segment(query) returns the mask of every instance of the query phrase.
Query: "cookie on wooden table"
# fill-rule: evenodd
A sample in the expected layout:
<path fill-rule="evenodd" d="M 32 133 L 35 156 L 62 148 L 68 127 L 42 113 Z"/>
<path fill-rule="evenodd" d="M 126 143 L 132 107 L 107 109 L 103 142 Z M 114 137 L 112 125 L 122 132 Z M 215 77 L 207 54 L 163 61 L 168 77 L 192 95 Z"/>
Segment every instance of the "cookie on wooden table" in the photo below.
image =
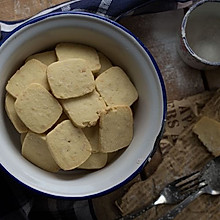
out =
<path fill-rule="evenodd" d="M 86 127 L 94 126 L 97 122 L 102 111 L 104 111 L 106 107 L 104 100 L 100 96 L 98 92 L 94 90 L 94 91 L 90 93 L 80 97 L 76 98 L 61 100 L 60 101 L 65 111 L 65 112 L 74 124 L 75 126 L 83 128 Z"/>
<path fill-rule="evenodd" d="M 126 105 L 130 106 L 131 105 L 137 100 L 138 96 L 137 90 L 136 89 L 126 74 L 120 67 L 115 66 L 108 69 L 97 77 L 96 80 L 96 88 L 103 98 L 108 106 L 115 105 Z"/>
<path fill-rule="evenodd" d="M 88 159 L 81 165 L 77 168 L 84 169 L 99 169 L 103 168 L 106 164 L 107 162 L 108 154 L 106 153 L 92 153 Z"/>
<path fill-rule="evenodd" d="M 52 64 L 48 66 L 47 71 L 47 75 L 49 84 L 53 94 L 57 98 L 61 99 L 65 99 L 82 96 L 93 91 L 95 88 L 94 76 L 90 70 L 87 66 L 86 61 L 82 59 L 66 59 L 68 60 L 59 61 Z"/>
<path fill-rule="evenodd" d="M 198 135 L 198 137 L 201 141 L 214 156 L 220 156 L 220 138 L 219 140 L 220 134 L 220 123 L 217 121 L 208 117 L 204 116 L 194 125 L 193 130 L 193 132 Z"/>
<path fill-rule="evenodd" d="M 8 93 L 6 95 L 5 102 L 5 106 L 6 112 L 9 118 L 16 129 L 19 133 L 24 133 L 28 131 L 27 127 L 25 125 L 18 116 L 15 110 L 14 105 L 16 99 Z"/>
<path fill-rule="evenodd" d="M 91 146 L 89 142 L 84 134 L 80 128 L 76 128 L 71 122 L 70 120 L 65 120 L 56 126 L 52 131 L 47 134 L 47 141 L 49 148 L 50 151 L 54 159 L 59 166 L 64 170 L 70 170 L 75 168 L 79 166 L 87 160 L 91 154 Z"/>
<path fill-rule="evenodd" d="M 56 122 L 60 116 L 62 112 L 62 108 L 58 101 L 42 86 L 41 85 L 36 83 L 32 83 L 20 94 L 15 102 L 15 109 L 19 117 L 26 126 L 32 131 L 38 133 L 42 133 L 49 129 Z"/>
<path fill-rule="evenodd" d="M 52 63 L 57 61 L 57 57 L 55 51 L 53 50 L 50 51 L 42 52 L 34 54 L 30 56 L 26 59 L 26 62 L 32 59 L 34 59 L 38 60 L 44 64 L 48 66 L 48 65 L 52 64 Z"/>
<path fill-rule="evenodd" d="M 71 58 L 80 58 L 86 60 L 87 63 L 92 72 L 94 73 L 98 72 L 101 67 L 99 60 L 99 57 L 96 50 L 92 47 L 86 45 L 75 43 L 59 43 L 56 47 L 55 49 L 58 60 L 65 60 Z"/>
<path fill-rule="evenodd" d="M 132 140 L 133 136 L 133 118 L 131 108 L 128 106 L 115 106 L 110 108 L 105 112 L 101 113 L 100 118 L 99 127 L 99 131 L 100 151 L 105 153 L 117 151 L 118 150 L 128 146 Z"/>
<path fill-rule="evenodd" d="M 48 85 L 46 72 L 47 66 L 39 61 L 34 59 L 32 59 L 25 63 L 9 80 L 6 86 L 6 90 L 14 97 L 17 98 L 20 93 L 29 85 L 32 83 L 38 83 L 40 84 L 48 90 L 49 90 L 49 85 Z"/>
<path fill-rule="evenodd" d="M 50 150 L 49 152 L 48 146 L 46 140 L 46 136 L 43 134 L 38 134 L 30 132 L 28 132 L 24 139 L 22 146 L 22 155 L 28 160 L 37 166 L 47 171 L 52 172 L 57 172 L 61 169 L 60 168 L 56 163 L 51 155 Z"/>

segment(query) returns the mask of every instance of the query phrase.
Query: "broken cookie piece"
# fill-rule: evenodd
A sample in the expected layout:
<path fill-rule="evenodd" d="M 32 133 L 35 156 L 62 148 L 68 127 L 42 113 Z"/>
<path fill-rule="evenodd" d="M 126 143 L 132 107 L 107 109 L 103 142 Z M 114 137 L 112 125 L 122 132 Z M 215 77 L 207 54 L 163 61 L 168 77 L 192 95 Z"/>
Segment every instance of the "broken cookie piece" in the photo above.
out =
<path fill-rule="evenodd" d="M 212 154 L 217 157 L 218 156 L 220 156 L 220 138 L 219 140 L 220 134 L 220 123 L 215 120 L 205 116 L 204 116 L 194 125 L 193 130 L 193 132 L 198 135 L 198 137 L 201 141 Z"/>

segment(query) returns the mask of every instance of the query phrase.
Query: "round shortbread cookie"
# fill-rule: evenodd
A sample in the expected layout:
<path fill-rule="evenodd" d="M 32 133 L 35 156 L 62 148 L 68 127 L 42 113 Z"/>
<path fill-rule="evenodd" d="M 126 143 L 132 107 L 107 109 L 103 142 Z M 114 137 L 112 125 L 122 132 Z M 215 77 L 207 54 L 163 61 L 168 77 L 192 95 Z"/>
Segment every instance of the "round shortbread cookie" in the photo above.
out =
<path fill-rule="evenodd" d="M 19 133 L 25 133 L 29 130 L 28 129 L 18 116 L 15 110 L 14 105 L 16 99 L 8 93 L 6 94 L 5 103 L 5 109 L 8 116 L 14 126 Z"/>
<path fill-rule="evenodd" d="M 47 171 L 52 172 L 57 172 L 61 169 L 60 168 L 56 163 L 50 153 L 46 140 L 46 135 L 42 134 L 37 134 L 30 132 L 28 132 L 24 139 L 22 146 L 22 155 L 28 160 L 37 166 Z"/>
<path fill-rule="evenodd" d="M 93 74 L 87 66 L 86 61 L 81 59 L 69 59 L 67 60 L 59 61 L 52 64 L 48 66 L 47 71 L 47 75 L 49 84 L 53 94 L 57 98 L 61 99 L 65 99 L 82 96 L 93 91 L 95 87 L 95 83 Z"/>
<path fill-rule="evenodd" d="M 99 118 L 101 112 L 105 110 L 106 106 L 104 101 L 103 99 L 95 89 L 94 91 L 90 93 L 80 97 L 76 98 L 61 100 L 60 101 L 63 107 L 65 112 L 74 124 L 75 126 L 83 128 L 86 127 L 94 126 Z"/>
<path fill-rule="evenodd" d="M 133 136 L 133 118 L 131 108 L 128 106 L 115 106 L 108 109 L 107 110 L 107 111 L 102 113 L 100 117 L 99 130 L 100 151 L 105 153 L 112 152 L 116 151 L 125 147 L 129 145 L 132 140 Z"/>
<path fill-rule="evenodd" d="M 130 106 L 131 105 L 137 100 L 138 96 L 137 90 L 136 89 L 126 74 L 120 67 L 115 66 L 108 69 L 97 77 L 96 80 L 96 88 L 103 98 L 108 106 L 117 105 L 126 105 Z"/>
<path fill-rule="evenodd" d="M 65 120 L 55 127 L 52 131 L 47 134 L 47 141 L 49 148 L 50 151 L 53 157 L 59 166 L 64 170 L 70 170 L 75 168 L 79 166 L 87 160 L 91 154 L 91 146 L 89 142 L 84 134 L 80 128 L 76 128 L 71 122 L 70 120 Z"/>
<path fill-rule="evenodd" d="M 87 63 L 92 72 L 94 73 L 98 72 L 101 67 L 99 60 L 99 57 L 96 50 L 93 48 L 89 46 L 81 44 L 73 43 L 61 43 L 57 45 L 55 49 L 58 59 L 59 60 L 65 60 L 71 58 L 80 58 L 86 60 Z"/>
<path fill-rule="evenodd" d="M 31 84 L 20 94 L 15 102 L 15 109 L 19 117 L 26 126 L 32 131 L 38 133 L 42 133 L 49 129 L 58 119 L 60 116 L 62 112 L 62 108 L 60 104 L 58 102 L 44 87 L 39 84 L 35 83 Z"/>
<path fill-rule="evenodd" d="M 27 61 L 12 77 L 11 77 L 6 86 L 6 90 L 14 97 L 17 98 L 20 93 L 29 85 L 32 83 L 38 83 L 40 84 L 48 90 L 49 90 L 49 86 L 48 84 L 46 72 L 47 66 L 39 61 L 34 59 Z"/>

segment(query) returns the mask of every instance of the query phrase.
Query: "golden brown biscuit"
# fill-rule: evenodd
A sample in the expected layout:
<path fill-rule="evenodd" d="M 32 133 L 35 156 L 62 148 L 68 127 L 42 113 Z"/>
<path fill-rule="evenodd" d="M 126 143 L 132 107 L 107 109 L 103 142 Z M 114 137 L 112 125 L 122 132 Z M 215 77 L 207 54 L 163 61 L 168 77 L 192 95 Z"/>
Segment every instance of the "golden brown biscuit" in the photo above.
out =
<path fill-rule="evenodd" d="M 61 99 L 65 99 L 77 97 L 84 95 L 91 92 L 95 89 L 95 83 L 93 74 L 87 66 L 85 60 L 79 59 L 66 59 L 68 60 L 59 61 L 52 64 L 48 66 L 47 71 L 47 75 L 49 84 L 53 94 L 57 98 Z"/>
<path fill-rule="evenodd" d="M 14 105 L 16 99 L 13 97 L 8 93 L 6 95 L 5 102 L 5 106 L 6 112 L 9 118 L 16 129 L 19 133 L 25 133 L 29 130 L 28 129 L 18 116 L 15 110 Z"/>
<path fill-rule="evenodd" d="M 104 101 L 97 91 L 94 90 L 94 91 L 90 93 L 80 97 L 76 98 L 61 100 L 60 101 L 65 111 L 65 112 L 74 124 L 75 126 L 83 128 L 86 127 L 94 126 L 99 118 L 101 112 L 105 110 L 106 106 Z"/>
<path fill-rule="evenodd" d="M 99 131 L 100 151 L 105 153 L 117 151 L 118 150 L 128 146 L 132 140 L 133 136 L 133 119 L 132 112 L 129 106 L 115 106 L 110 108 L 105 112 L 101 113 L 99 125 Z"/>
<path fill-rule="evenodd" d="M 49 86 L 47 81 L 46 70 L 47 66 L 39 61 L 34 59 L 27 61 L 12 77 L 11 77 L 6 86 L 6 90 L 14 97 L 17 98 L 20 93 L 28 86 L 32 83 L 38 83 L 40 84 L 48 90 L 49 90 Z"/>
<path fill-rule="evenodd" d="M 91 154 L 91 146 L 89 142 L 84 134 L 80 128 L 76 128 L 71 122 L 70 120 L 65 120 L 56 126 L 52 131 L 47 134 L 47 141 L 49 148 L 50 151 L 57 164 L 64 170 L 70 170 L 75 168 L 79 166 L 87 160 Z"/>
<path fill-rule="evenodd" d="M 56 163 L 52 157 L 49 151 L 46 140 L 46 136 L 43 134 L 38 134 L 30 132 L 28 132 L 24 139 L 22 146 L 22 155 L 28 160 L 37 166 L 47 171 L 52 172 L 57 172 L 61 169 L 60 168 Z"/>
<path fill-rule="evenodd" d="M 60 116 L 62 112 L 62 108 L 60 104 L 58 102 L 44 87 L 39 84 L 35 83 L 31 84 L 20 94 L 15 102 L 15 109 L 19 117 L 26 126 L 32 131 L 38 133 L 42 133 L 49 129 L 58 119 Z"/>
<path fill-rule="evenodd" d="M 110 68 L 101 74 L 96 78 L 96 88 L 103 98 L 108 106 L 117 105 L 127 105 L 129 106 L 133 104 L 133 102 L 137 100 L 138 96 L 136 89 L 126 74 L 120 67 L 115 66 Z"/>
<path fill-rule="evenodd" d="M 89 46 L 81 44 L 73 43 L 60 43 L 55 48 L 58 59 L 59 60 L 63 60 L 71 58 L 80 58 L 86 60 L 87 63 L 92 72 L 94 73 L 98 72 L 101 67 L 99 60 L 99 57 L 96 50 L 93 48 Z"/>

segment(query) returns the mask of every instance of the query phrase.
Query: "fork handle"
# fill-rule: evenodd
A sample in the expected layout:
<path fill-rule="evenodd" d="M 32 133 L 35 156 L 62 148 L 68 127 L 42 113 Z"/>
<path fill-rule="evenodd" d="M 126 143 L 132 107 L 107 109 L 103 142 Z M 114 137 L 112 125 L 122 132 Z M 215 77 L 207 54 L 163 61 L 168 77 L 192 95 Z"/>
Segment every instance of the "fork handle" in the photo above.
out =
<path fill-rule="evenodd" d="M 184 200 L 171 210 L 167 212 L 164 216 L 158 219 L 159 220 L 171 220 L 175 218 L 186 206 L 202 194 L 205 192 L 203 191 L 205 190 L 201 189 L 195 192 L 190 195 Z"/>
<path fill-rule="evenodd" d="M 141 215 L 150 209 L 154 206 L 156 205 L 153 203 L 151 203 L 151 204 L 147 206 L 140 210 L 136 211 L 133 212 L 129 214 L 122 217 L 117 218 L 116 220 L 127 220 L 134 219 L 139 216 Z"/>

